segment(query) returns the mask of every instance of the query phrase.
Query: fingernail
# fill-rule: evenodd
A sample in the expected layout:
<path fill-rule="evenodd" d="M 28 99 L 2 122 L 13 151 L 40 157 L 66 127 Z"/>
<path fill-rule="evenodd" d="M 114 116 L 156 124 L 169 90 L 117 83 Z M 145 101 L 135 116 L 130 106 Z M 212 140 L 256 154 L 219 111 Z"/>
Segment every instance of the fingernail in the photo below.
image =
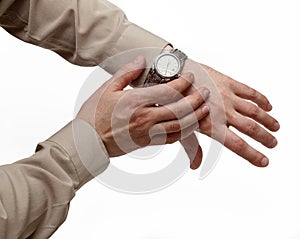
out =
<path fill-rule="evenodd" d="M 194 81 L 194 75 L 191 73 L 187 73 L 185 76 L 188 80 L 193 81 Z"/>
<path fill-rule="evenodd" d="M 193 169 L 195 169 L 196 164 L 195 166 L 195 160 L 193 160 L 190 164 L 190 168 Z"/>
<path fill-rule="evenodd" d="M 273 107 L 271 107 L 273 106 L 269 103 L 267 107 L 267 110 L 270 111 L 271 111 Z"/>
<path fill-rule="evenodd" d="M 261 161 L 261 166 L 265 167 L 266 166 L 270 163 L 269 162 L 268 158 L 264 157 Z"/>
<path fill-rule="evenodd" d="M 207 89 L 204 89 L 203 91 L 203 95 L 204 99 L 207 99 L 209 97 L 210 93 L 211 92 Z"/>
<path fill-rule="evenodd" d="M 271 146 L 272 148 L 276 146 L 278 142 L 277 139 L 273 139 L 272 145 Z"/>
<path fill-rule="evenodd" d="M 135 64 L 140 64 L 142 61 L 142 56 L 137 56 L 134 61 Z"/>
<path fill-rule="evenodd" d="M 206 105 L 202 107 L 202 112 L 203 114 L 207 114 L 209 111 L 209 107 Z"/>
<path fill-rule="evenodd" d="M 278 130 L 280 127 L 279 123 L 277 121 L 275 124 L 274 122 L 273 128 L 274 130 Z"/>

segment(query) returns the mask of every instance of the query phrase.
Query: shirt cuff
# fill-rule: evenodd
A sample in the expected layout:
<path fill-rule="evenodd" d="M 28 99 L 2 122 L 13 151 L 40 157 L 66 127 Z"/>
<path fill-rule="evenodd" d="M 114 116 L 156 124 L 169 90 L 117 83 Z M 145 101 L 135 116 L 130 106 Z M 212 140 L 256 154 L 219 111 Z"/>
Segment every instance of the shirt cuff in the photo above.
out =
<path fill-rule="evenodd" d="M 57 144 L 65 150 L 69 156 L 75 168 L 79 183 L 78 185 L 75 185 L 75 189 L 77 190 L 86 183 L 104 171 L 108 166 L 110 162 L 108 154 L 104 145 L 100 137 L 92 126 L 86 122 L 79 119 L 75 119 L 67 125 L 61 130 L 48 139 L 47 141 L 53 142 Z"/>
<path fill-rule="evenodd" d="M 162 49 L 169 44 L 168 42 L 161 38 L 144 29 L 133 23 L 128 23 L 128 26 L 124 31 L 120 37 L 116 45 L 116 53 L 121 52 L 123 52 L 131 49 L 144 48 L 157 48 Z"/>
<path fill-rule="evenodd" d="M 162 51 L 167 45 L 171 45 L 170 43 L 135 24 L 128 22 L 128 25 L 123 32 L 111 52 L 109 57 L 100 64 L 98 65 L 109 73 L 113 74 L 119 70 L 123 66 L 129 62 L 134 60 L 138 55 L 144 56 L 146 60 L 146 67 L 144 72 L 140 75 L 141 76 L 130 84 L 134 87 L 139 87 L 143 85 L 145 79 L 147 74 L 155 59 Z"/>

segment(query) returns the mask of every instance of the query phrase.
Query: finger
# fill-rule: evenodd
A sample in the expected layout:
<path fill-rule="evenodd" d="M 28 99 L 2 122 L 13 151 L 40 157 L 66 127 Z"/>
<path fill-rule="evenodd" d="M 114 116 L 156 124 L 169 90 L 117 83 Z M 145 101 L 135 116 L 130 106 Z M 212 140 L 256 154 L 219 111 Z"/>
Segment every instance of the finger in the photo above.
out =
<path fill-rule="evenodd" d="M 109 88 L 110 90 L 115 91 L 122 90 L 127 86 L 134 80 L 137 79 L 140 74 L 144 71 L 146 64 L 145 58 L 142 56 L 138 56 L 135 60 L 125 65 L 119 70 L 114 74 L 112 82 Z"/>
<path fill-rule="evenodd" d="M 174 143 L 180 140 L 182 140 L 186 138 L 192 134 L 198 129 L 198 123 L 196 124 L 194 124 L 183 130 L 172 133 L 164 133 L 150 136 L 151 140 L 151 145 L 155 145 L 170 144 Z"/>
<path fill-rule="evenodd" d="M 235 83 L 231 84 L 231 86 L 235 94 L 240 97 L 252 101 L 262 108 L 262 109 L 266 111 L 270 111 L 272 110 L 272 106 L 266 96 L 252 88 L 244 84 L 233 80 L 233 82 Z"/>
<path fill-rule="evenodd" d="M 238 113 L 237 112 L 237 116 L 229 120 L 229 124 L 236 128 L 237 129 L 241 132 L 249 136 L 257 141 L 261 143 L 265 146 L 269 148 L 273 148 L 277 145 L 277 141 L 275 137 L 259 125 L 253 121 L 248 118 L 246 118 Z"/>
<path fill-rule="evenodd" d="M 152 105 L 156 104 L 163 105 L 173 102 L 178 101 L 178 100 L 183 98 L 183 94 L 187 89 L 191 87 L 194 81 L 194 76 L 190 73 L 188 73 L 183 76 L 168 83 L 164 84 L 157 85 L 150 87 L 141 89 L 144 96 L 144 98 L 147 102 L 148 105 Z"/>
<path fill-rule="evenodd" d="M 269 163 L 269 161 L 267 157 L 252 147 L 246 142 L 241 138 L 229 129 L 227 131 L 226 138 L 224 144 L 225 148 L 226 147 L 235 153 L 247 160 L 254 165 L 260 167 L 266 167 Z"/>
<path fill-rule="evenodd" d="M 184 139 L 180 140 L 180 142 L 182 145 L 190 160 L 190 168 L 194 170 L 198 168 L 201 164 L 203 155 L 202 150 L 202 149 L 195 134 L 196 133 L 191 134 L 191 135 Z"/>
<path fill-rule="evenodd" d="M 236 100 L 235 109 L 241 114 L 251 118 L 263 125 L 267 128 L 272 131 L 276 131 L 279 130 L 280 126 L 278 122 L 275 118 L 272 117 L 263 110 L 255 105 L 249 102 L 242 100 L 238 100 L 237 102 Z"/>
<path fill-rule="evenodd" d="M 202 88 L 201 91 L 194 92 L 192 95 L 189 95 L 182 99 L 177 102 L 172 103 L 164 106 L 155 107 L 151 107 L 155 116 L 155 122 L 159 122 L 164 121 L 175 119 L 180 119 L 186 115 L 192 112 L 201 106 L 209 96 L 209 90 L 205 88 Z M 207 109 L 207 105 L 205 109 L 206 111 Z"/>
<path fill-rule="evenodd" d="M 178 120 L 173 120 L 161 122 L 156 124 L 152 126 L 151 131 L 151 135 L 155 135 L 167 133 L 172 133 L 179 132 L 185 129 L 190 127 L 190 126 L 195 124 L 199 125 L 198 121 L 199 121 L 205 117 L 206 117 L 209 112 L 209 107 L 206 105 L 202 105 L 202 106 L 198 108 L 195 112 L 191 112 L 191 113 Z"/>

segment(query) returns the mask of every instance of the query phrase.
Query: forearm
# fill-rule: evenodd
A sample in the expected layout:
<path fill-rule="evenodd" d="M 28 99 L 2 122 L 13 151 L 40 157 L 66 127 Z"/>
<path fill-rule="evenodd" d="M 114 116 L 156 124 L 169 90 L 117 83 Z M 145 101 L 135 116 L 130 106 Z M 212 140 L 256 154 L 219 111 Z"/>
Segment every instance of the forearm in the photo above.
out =
<path fill-rule="evenodd" d="M 85 162 L 90 162 L 97 161 L 97 167 L 93 173 L 100 173 L 105 170 L 109 162 L 108 158 L 102 148 L 95 149 L 94 134 L 87 135 L 94 130 L 86 123 L 80 120 L 75 120 L 74 125 L 70 124 L 46 141 L 42 143 L 37 147 L 37 151 L 33 156 L 10 165 L 0 166 L 0 173 L 1 182 L 0 193 L 0 238 L 26 238 L 30 236 L 33 238 L 49 238 L 65 220 L 70 202 L 79 188 L 93 177 L 89 171 L 85 168 Z M 87 152 L 93 151 L 96 154 L 91 154 L 85 153 L 86 158 L 82 162 L 76 150 L 78 147 L 74 138 L 74 128 L 77 129 L 77 137 L 82 137 L 87 142 L 84 146 Z"/>

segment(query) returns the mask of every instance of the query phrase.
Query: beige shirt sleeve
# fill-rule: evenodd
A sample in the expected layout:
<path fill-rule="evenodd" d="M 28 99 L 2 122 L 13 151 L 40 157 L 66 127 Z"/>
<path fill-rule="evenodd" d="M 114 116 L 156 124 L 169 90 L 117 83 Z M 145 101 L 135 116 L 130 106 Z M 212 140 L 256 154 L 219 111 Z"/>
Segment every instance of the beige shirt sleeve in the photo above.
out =
<path fill-rule="evenodd" d="M 74 128 L 76 128 L 76 135 L 82 139 L 85 143 L 85 157 L 84 162 L 98 162 L 94 164 L 93 174 L 103 172 L 109 164 L 109 160 L 104 146 L 101 139 L 95 140 L 94 129 L 87 123 L 81 120 L 75 120 L 45 142 L 39 144 L 36 152 L 33 156 L 9 165 L 0 166 L 0 239 L 7 239 L 27 238 L 40 239 L 49 238 L 64 221 L 67 215 L 69 204 L 78 189 L 93 177 L 87 169 L 77 153 L 77 146 L 74 140 Z"/>
<path fill-rule="evenodd" d="M 71 63 L 83 66 L 95 66 L 101 63 L 109 57 L 124 51 L 141 48 L 157 48 L 160 52 L 168 43 L 166 41 L 130 22 L 127 19 L 124 12 L 109 2 L 104 0 L 4 0 L 0 0 L 0 25 L 13 35 L 24 41 L 49 49 L 56 52 Z M 109 72 L 113 73 L 119 69 L 110 67 Z"/>
<path fill-rule="evenodd" d="M 105 148 L 99 138 L 95 144 L 95 132 L 92 127 L 82 121 L 74 120 L 75 124 L 85 143 L 80 148 L 84 149 L 82 153 L 88 165 L 83 164 L 77 152 L 73 134 L 73 128 L 70 124 L 48 140 L 38 145 L 37 152 L 33 156 L 10 165 L 0 166 L 0 238 L 36 238 L 41 239 L 50 237 L 66 218 L 69 204 L 78 189 L 95 175 L 102 172 L 109 163 Z M 157 53 L 169 43 L 164 40 L 128 21 L 124 13 L 114 5 L 104 0 L 0 0 L 0 26 L 13 35 L 26 42 L 54 51 L 73 64 L 85 66 L 96 66 L 112 56 L 121 52 L 141 48 L 157 48 Z M 117 71 L 121 63 L 102 65 L 108 72 L 113 73 Z"/>

